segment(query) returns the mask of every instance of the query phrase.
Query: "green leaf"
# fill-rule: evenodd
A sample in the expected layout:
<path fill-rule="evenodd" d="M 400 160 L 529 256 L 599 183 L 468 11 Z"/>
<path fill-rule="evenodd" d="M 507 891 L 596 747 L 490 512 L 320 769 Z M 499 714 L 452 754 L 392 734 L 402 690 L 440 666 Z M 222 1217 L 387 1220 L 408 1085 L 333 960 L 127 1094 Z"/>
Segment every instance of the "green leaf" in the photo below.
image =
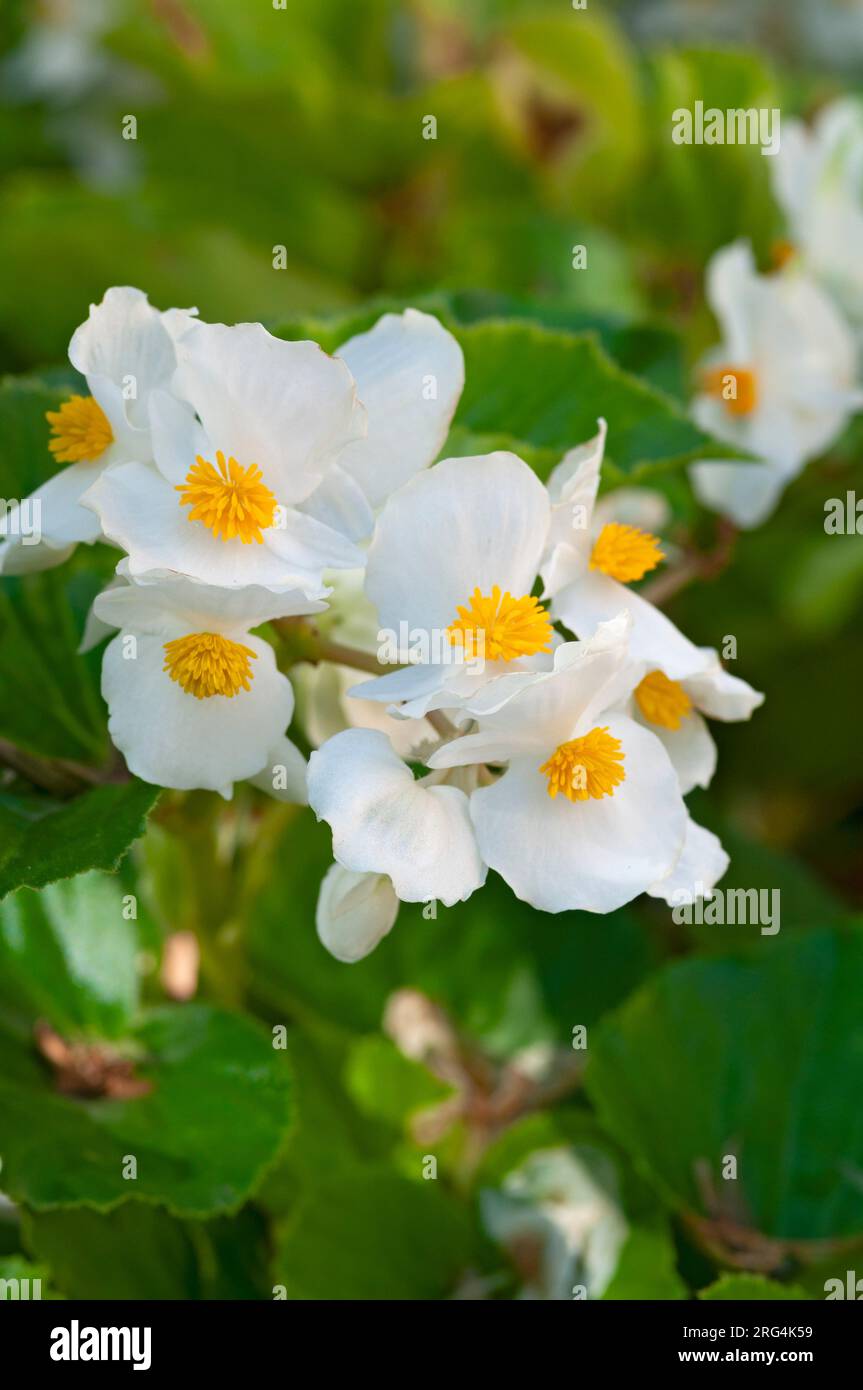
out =
<path fill-rule="evenodd" d="M 591 334 L 576 335 L 523 322 L 485 322 L 458 329 L 457 335 L 465 353 L 466 383 L 455 422 L 477 433 L 503 431 L 530 444 L 565 451 L 595 435 L 597 417 L 604 417 L 609 423 L 608 455 L 621 473 L 641 479 L 654 471 L 675 467 L 707 453 L 716 458 L 729 450 L 707 438 L 673 400 L 620 369 L 602 350 Z"/>
<path fill-rule="evenodd" d="M 120 1038 L 131 1025 L 138 1003 L 137 938 L 135 923 L 129 917 L 119 885 L 110 878 L 93 872 L 53 885 L 38 893 L 24 888 L 0 904 L 0 998 L 32 1018 L 45 1018 L 64 1036 L 81 1034 L 105 1038 Z"/>
<path fill-rule="evenodd" d="M 796 1285 L 786 1285 L 759 1275 L 725 1273 L 713 1284 L 698 1293 L 698 1297 L 704 1301 L 807 1300 L 807 1295 L 803 1289 Z"/>
<path fill-rule="evenodd" d="M 668 1223 L 658 1214 L 650 1223 L 631 1227 L 621 1252 L 617 1268 L 602 1296 L 604 1300 L 650 1300 L 674 1301 L 689 1298 L 689 1292 L 676 1267 L 676 1253 L 673 1239 Z"/>
<path fill-rule="evenodd" d="M 249 1208 L 233 1217 L 222 1217 L 206 1223 L 179 1221 L 164 1209 L 129 1200 L 106 1214 L 85 1208 L 24 1214 L 25 1243 L 50 1269 L 53 1282 L 67 1297 L 90 1300 L 121 1299 L 168 1299 L 255 1298 L 271 1296 L 266 1283 L 267 1259 L 260 1216 Z"/>
<path fill-rule="evenodd" d="M 600 1026 L 588 1061 L 587 1088 L 603 1124 L 672 1205 L 694 1214 L 706 1212 L 704 1190 L 713 1190 L 712 1210 L 772 1237 L 815 1241 L 863 1233 L 863 1125 L 856 1099 L 863 1081 L 863 1023 L 858 1005 L 863 984 L 863 933 L 853 927 L 847 931 L 823 930 L 776 940 L 755 959 L 695 959 L 664 969 Z M 737 1181 L 725 1180 L 721 1173 L 727 1155 L 737 1156 Z"/>
<path fill-rule="evenodd" d="M 65 804 L 38 797 L 0 800 L 0 898 L 21 886 L 37 888 L 91 869 L 115 870 L 132 842 L 143 833 L 147 816 L 158 798 L 160 789 L 137 780 L 126 783 L 96 787 Z"/>
<path fill-rule="evenodd" d="M 52 1276 L 44 1265 L 34 1263 L 18 1255 L 0 1256 L 0 1301 L 48 1299 L 57 1299 L 63 1297 L 52 1289 Z"/>
<path fill-rule="evenodd" d="M 5 377 L 0 384 L 0 497 L 5 501 L 24 499 L 58 469 L 49 450 L 50 428 L 45 412 L 57 408 L 66 393 L 47 387 L 35 379 Z"/>
<path fill-rule="evenodd" d="M 322 1181 L 308 1196 L 280 1239 L 275 1266 L 274 1281 L 284 1285 L 290 1298 L 335 1300 L 438 1299 L 449 1297 L 471 1259 L 474 1237 L 468 1212 L 443 1193 L 435 1180 L 415 1182 L 387 1171 L 369 1170 Z"/>
<path fill-rule="evenodd" d="M 160 1008 L 147 1014 L 126 1039 L 125 1053 L 136 1060 L 136 1075 L 153 1083 L 149 1094 L 130 1100 L 78 1100 L 58 1095 L 46 1068 L 25 1041 L 0 1032 L 0 1124 L 3 1188 L 14 1200 L 36 1209 L 87 1205 L 106 1210 L 131 1197 L 162 1204 L 181 1216 L 206 1216 L 235 1209 L 256 1188 L 278 1154 L 292 1118 L 287 1065 L 258 1027 L 242 1017 L 197 1004 Z M 137 1179 L 123 1178 L 127 1157 L 137 1159 Z"/>

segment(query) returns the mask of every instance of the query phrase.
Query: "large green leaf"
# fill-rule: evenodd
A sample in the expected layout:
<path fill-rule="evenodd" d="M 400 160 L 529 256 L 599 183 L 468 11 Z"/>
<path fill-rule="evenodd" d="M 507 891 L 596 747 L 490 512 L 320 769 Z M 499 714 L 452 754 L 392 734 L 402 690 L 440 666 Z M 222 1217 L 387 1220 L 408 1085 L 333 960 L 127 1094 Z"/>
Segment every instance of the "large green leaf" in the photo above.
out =
<path fill-rule="evenodd" d="M 114 1038 L 122 1037 L 131 1025 L 138 1002 L 137 941 L 133 902 L 124 901 L 119 884 L 110 877 L 92 872 L 55 884 L 38 893 L 23 888 L 0 904 L 0 997 L 20 1014 L 46 1019 L 62 1034 Z"/>
<path fill-rule="evenodd" d="M 78 1299 L 156 1299 L 251 1298 L 270 1296 L 267 1280 L 267 1257 L 261 1219 L 252 1209 L 204 1223 L 179 1220 L 162 1208 L 129 1200 L 106 1214 L 84 1208 L 24 1214 L 25 1243 L 50 1269 L 53 1282 L 66 1296 Z"/>
<path fill-rule="evenodd" d="M 289 1076 L 284 1059 L 258 1027 L 242 1017 L 197 1004 L 160 1008 L 148 1013 L 126 1037 L 123 1052 L 136 1060 L 138 1077 L 151 1083 L 151 1092 L 137 1098 L 80 1100 L 57 1094 L 48 1070 L 26 1038 L 0 1033 L 0 1144 L 4 1190 L 18 1202 L 35 1209 L 88 1205 L 104 1210 L 130 1198 L 163 1204 L 179 1215 L 206 1216 L 235 1209 L 255 1189 L 278 1154 L 290 1122 Z M 129 1156 L 137 1159 L 137 1178 L 124 1178 L 123 1170 Z"/>
<path fill-rule="evenodd" d="M 863 1122 L 857 1099 L 863 1080 L 863 1025 L 859 1005 L 863 981 L 863 934 L 853 927 L 847 931 L 824 930 L 777 940 L 756 959 L 696 959 L 664 969 L 601 1026 L 590 1053 L 586 1084 L 602 1120 L 670 1203 L 691 1213 L 707 1214 L 699 1183 L 710 1182 L 724 1216 L 772 1236 L 798 1240 L 853 1236 L 863 1232 Z M 723 1162 L 729 1154 L 737 1157 L 737 1180 L 723 1179 Z"/>
<path fill-rule="evenodd" d="M 468 1212 L 441 1191 L 435 1179 L 413 1181 L 384 1170 L 371 1169 L 322 1181 L 307 1197 L 294 1218 L 289 1222 L 280 1241 L 274 1271 L 275 1281 L 285 1286 L 289 1298 L 334 1300 L 375 1299 L 437 1299 L 449 1296 L 471 1260 L 474 1237 Z"/>
<path fill-rule="evenodd" d="M 43 797 L 0 798 L 0 899 L 21 885 L 36 888 L 90 869 L 115 870 L 134 839 L 143 833 L 147 816 L 159 795 L 159 788 L 136 780 L 127 783 L 98 786 L 67 803 L 55 802 Z"/>
<path fill-rule="evenodd" d="M 741 1301 L 764 1300 L 772 1301 L 787 1300 L 805 1300 L 807 1296 L 804 1290 L 795 1285 L 786 1285 L 759 1275 L 745 1274 L 724 1274 L 718 1281 L 699 1293 L 699 1298 L 706 1301 Z"/>

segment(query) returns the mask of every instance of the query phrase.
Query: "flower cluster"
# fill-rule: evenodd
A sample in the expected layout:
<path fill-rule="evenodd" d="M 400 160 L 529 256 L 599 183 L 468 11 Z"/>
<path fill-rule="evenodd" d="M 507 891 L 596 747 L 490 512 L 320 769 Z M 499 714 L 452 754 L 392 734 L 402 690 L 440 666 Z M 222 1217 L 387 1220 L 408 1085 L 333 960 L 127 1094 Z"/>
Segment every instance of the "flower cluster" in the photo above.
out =
<path fill-rule="evenodd" d="M 521 899 L 544 911 L 609 912 L 644 892 L 671 902 L 710 890 L 728 864 L 717 837 L 691 821 L 684 797 L 711 781 L 717 758 L 707 721 L 747 719 L 763 697 L 723 668 L 715 651 L 693 646 L 634 585 L 662 563 L 662 498 L 626 489 L 598 499 L 606 431 L 566 454 L 546 484 L 513 452 L 438 461 L 464 382 L 459 344 L 434 317 L 413 310 L 387 315 L 329 356 L 313 343 L 281 341 L 256 324 L 207 324 L 190 311 L 157 312 L 137 289 L 111 289 L 74 336 L 69 354 L 89 390 L 50 413 L 51 453 L 63 467 L 40 490 L 45 522 L 39 546 L 10 537 L 0 547 L 0 570 L 10 574 L 60 563 L 77 544 L 101 538 L 123 550 L 113 582 L 95 601 L 84 642 L 111 638 L 104 653 L 102 682 L 111 736 L 134 775 L 167 788 L 210 788 L 229 798 L 240 779 L 312 808 L 332 829 L 334 862 L 321 887 L 316 924 L 326 947 L 342 961 L 364 957 L 393 926 L 400 902 L 455 904 L 479 889 L 493 868 Z M 267 639 L 313 616 L 336 664 L 297 671 L 302 727 L 315 745 L 308 764 L 285 734 L 294 716 L 294 690 Z M 384 634 L 405 632 L 409 647 L 389 669 L 376 659 Z"/>
<path fill-rule="evenodd" d="M 703 460 L 692 466 L 693 485 L 701 501 L 745 528 L 757 526 L 771 514 L 783 490 L 808 461 L 826 451 L 863 403 L 863 372 L 860 355 L 863 338 L 863 271 L 856 251 L 863 233 L 863 104 L 847 97 L 822 110 L 811 132 L 799 122 L 789 122 L 772 166 L 775 196 L 785 216 L 789 238 L 774 246 L 774 271 L 759 275 L 749 244 L 740 241 L 717 252 L 707 270 L 707 296 L 721 329 L 722 342 L 701 361 L 692 414 L 709 433 L 760 461 L 751 463 Z"/>

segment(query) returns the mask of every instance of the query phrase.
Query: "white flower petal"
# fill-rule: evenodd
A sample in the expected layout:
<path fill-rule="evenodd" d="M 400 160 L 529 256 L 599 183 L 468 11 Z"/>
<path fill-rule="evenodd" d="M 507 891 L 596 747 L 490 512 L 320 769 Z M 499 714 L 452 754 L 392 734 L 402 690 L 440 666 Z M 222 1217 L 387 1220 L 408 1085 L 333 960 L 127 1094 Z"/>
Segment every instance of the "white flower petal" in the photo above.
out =
<path fill-rule="evenodd" d="M 299 507 L 302 511 L 353 541 L 363 540 L 370 535 L 374 525 L 374 513 L 360 484 L 341 465 L 332 465 L 313 492 Z"/>
<path fill-rule="evenodd" d="M 456 339 L 432 316 L 410 308 L 401 315 L 386 313 L 371 330 L 353 337 L 336 351 L 351 370 L 368 416 L 368 437 L 349 445 L 339 462 L 358 482 L 373 508 L 379 507 L 388 496 L 436 458 L 445 441 L 464 383 L 464 356 Z"/>
<path fill-rule="evenodd" d="M 229 326 L 218 324 L 195 324 L 177 343 L 178 366 L 173 389 L 196 409 L 213 451 L 220 450 L 246 467 L 254 462 L 261 468 L 264 481 L 283 505 L 295 505 L 311 493 L 347 444 L 365 434 L 365 412 L 357 400 L 354 381 L 345 363 L 328 356 L 312 342 L 288 342 L 275 338 L 258 323 Z"/>
<path fill-rule="evenodd" d="M 92 608 L 96 618 L 114 627 L 157 635 L 175 630 L 178 624 L 187 632 L 210 631 L 236 636 L 275 618 L 314 613 L 324 610 L 325 604 L 309 600 L 296 591 L 278 595 L 263 587 L 251 585 L 239 590 L 227 591 L 177 577 L 154 582 L 110 586 L 97 597 Z"/>
<path fill-rule="evenodd" d="M 670 872 L 679 857 L 686 832 L 687 814 L 674 770 L 659 740 L 625 716 L 609 716 L 602 721 L 622 744 L 626 777 L 611 796 L 576 802 L 549 796 L 547 780 L 536 757 L 519 757 L 496 783 L 473 794 L 470 805 L 480 851 L 487 864 L 501 874 L 519 898 L 537 908 L 553 913 L 573 909 L 604 913 L 624 905 Z"/>
<path fill-rule="evenodd" d="M 693 674 L 684 684 L 687 693 L 699 710 L 709 717 L 728 722 L 735 722 L 749 719 L 754 711 L 764 702 L 764 695 L 757 691 L 746 682 L 723 668 L 714 649 L 700 649 L 705 660 L 702 670 Z"/>
<path fill-rule="evenodd" d="M 708 788 L 716 769 L 717 753 L 715 744 L 705 721 L 695 709 L 681 720 L 679 729 L 669 729 L 645 720 L 638 714 L 634 715 L 644 726 L 662 742 L 678 775 L 682 795 L 686 795 L 696 787 Z"/>
<path fill-rule="evenodd" d="M 606 421 L 600 418 L 598 433 L 592 440 L 569 451 L 550 476 L 548 486 L 552 509 L 547 545 L 547 554 L 543 562 L 542 572 L 546 593 L 553 593 L 586 572 L 593 542 L 593 520 L 607 431 Z"/>
<path fill-rule="evenodd" d="M 644 663 L 646 670 L 661 668 L 670 679 L 681 680 L 703 669 L 706 663 L 705 654 L 686 638 L 659 609 L 631 589 L 606 575 L 594 571 L 556 595 L 552 607 L 554 615 L 579 637 L 589 637 L 600 623 L 606 622 L 623 611 L 630 616 L 629 654 L 634 663 Z"/>
<path fill-rule="evenodd" d="M 139 431 L 149 427 L 147 408 L 148 393 L 159 386 L 167 387 L 177 363 L 173 338 L 163 322 L 161 313 L 149 304 L 146 294 L 132 287 L 116 287 L 107 290 L 100 304 L 90 306 L 89 319 L 74 332 L 69 349 L 70 362 L 87 378 L 91 391 L 105 409 L 98 393 L 98 378 L 107 379 L 116 389 L 131 388 L 135 394 L 124 394 L 124 413 L 128 424 Z"/>
<path fill-rule="evenodd" d="M 311 755 L 309 766 L 309 800 L 319 819 L 326 820 L 332 828 L 334 856 L 342 865 L 356 871 L 388 874 L 398 897 L 404 901 L 423 902 L 436 899 L 448 906 L 465 899 L 485 881 L 485 870 L 478 854 L 464 792 L 449 786 L 425 786 L 415 781 L 409 768 L 397 757 L 385 735 L 376 731 L 351 729 L 337 735 Z"/>
<path fill-rule="evenodd" d="M 687 825 L 684 844 L 679 859 L 670 874 L 647 889 L 650 896 L 662 899 L 671 905 L 679 905 L 694 902 L 696 898 L 710 892 L 726 872 L 730 861 L 717 836 L 708 830 L 698 825 L 690 818 Z"/>
<path fill-rule="evenodd" d="M 326 949 L 337 959 L 346 963 L 353 963 L 367 956 L 391 930 L 397 918 L 399 901 L 386 875 L 354 872 L 334 863 L 328 871 L 321 884 L 316 911 L 316 927 L 319 938 Z"/>
<path fill-rule="evenodd" d="M 758 526 L 772 514 L 786 485 L 787 475 L 783 469 L 765 462 L 758 464 L 704 460 L 691 465 L 690 472 L 693 488 L 699 501 L 708 508 L 726 516 L 742 529 L 751 529 Z"/>
<path fill-rule="evenodd" d="M 278 801 L 301 805 L 308 805 L 307 784 L 307 763 L 302 754 L 288 738 L 283 736 L 270 750 L 265 765 L 258 774 L 246 780 Z"/>
<path fill-rule="evenodd" d="M 103 659 L 102 693 L 109 708 L 109 734 L 134 774 L 149 782 L 178 789 L 208 788 L 230 798 L 233 782 L 253 777 L 260 772 L 293 716 L 293 695 L 290 683 L 276 668 L 272 648 L 255 637 L 244 637 L 244 643 L 256 652 L 251 688 L 230 698 L 221 695 L 197 700 L 164 672 L 164 642 L 156 635 L 137 635 L 135 659 L 125 659 L 122 634 L 109 643 Z"/>
<path fill-rule="evenodd" d="M 419 474 L 390 498 L 379 517 L 368 557 L 366 591 L 377 607 L 381 625 L 397 632 L 402 621 L 427 633 L 444 631 L 457 618 L 457 606 L 467 604 L 475 587 L 488 595 L 495 584 L 517 597 L 531 593 L 546 540 L 550 516 L 548 493 L 530 468 L 513 453 L 498 452 L 486 455 L 445 460 L 427 472 Z"/>
<path fill-rule="evenodd" d="M 90 510 L 80 505 L 81 498 L 101 472 L 101 463 L 81 462 L 65 467 L 48 479 L 23 502 L 0 515 L 0 551 L 0 574 L 16 575 L 54 567 L 67 559 L 76 543 L 94 543 L 101 535 L 99 520 Z M 34 543 L 29 539 L 37 535 L 41 538 Z"/>

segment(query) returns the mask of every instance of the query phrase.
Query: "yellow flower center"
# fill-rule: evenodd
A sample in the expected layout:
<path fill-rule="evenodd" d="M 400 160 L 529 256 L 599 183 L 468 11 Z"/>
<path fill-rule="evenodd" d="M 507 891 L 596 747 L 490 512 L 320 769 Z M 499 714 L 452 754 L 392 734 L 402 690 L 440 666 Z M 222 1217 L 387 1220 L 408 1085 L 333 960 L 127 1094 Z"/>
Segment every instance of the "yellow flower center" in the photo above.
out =
<path fill-rule="evenodd" d="M 242 689 L 249 690 L 253 677 L 249 659 L 257 659 L 257 654 L 251 649 L 219 634 L 205 632 L 190 635 L 164 643 L 165 661 L 163 669 L 188 693 L 200 699 L 221 695 L 231 698 Z"/>
<path fill-rule="evenodd" d="M 84 397 L 75 394 L 57 410 L 45 412 L 51 428 L 52 439 L 48 443 L 56 462 L 71 463 L 96 460 L 110 445 L 114 439 L 110 422 L 97 402 L 92 396 Z"/>
<path fill-rule="evenodd" d="M 254 463 L 245 468 L 231 456 L 226 463 L 223 451 L 216 451 L 216 466 L 198 455 L 183 484 L 175 488 L 181 493 L 180 506 L 191 506 L 189 521 L 202 521 L 217 538 L 227 541 L 238 537 L 243 544 L 262 543 L 262 528 L 269 528 L 273 523 L 277 499 L 263 482 L 261 469 Z"/>
<path fill-rule="evenodd" d="M 709 369 L 704 375 L 703 382 L 706 392 L 719 398 L 729 413 L 736 416 L 746 416 L 754 411 L 758 402 L 758 380 L 754 371 L 748 368 L 726 365 Z"/>
<path fill-rule="evenodd" d="M 633 526 L 612 522 L 604 526 L 594 545 L 589 565 L 590 570 L 598 570 L 616 580 L 625 583 L 640 579 L 664 559 L 659 540 L 651 534 Z"/>
<path fill-rule="evenodd" d="M 776 271 L 782 270 L 796 255 L 796 247 L 792 241 L 780 238 L 773 242 L 770 248 L 770 256 L 771 268 Z"/>
<path fill-rule="evenodd" d="M 548 776 L 548 793 L 554 799 L 560 791 L 571 801 L 581 801 L 614 795 L 615 788 L 625 780 L 625 771 L 620 765 L 625 758 L 620 741 L 609 734 L 607 727 L 597 727 L 584 736 L 561 744 L 539 770 Z"/>
<path fill-rule="evenodd" d="M 672 730 L 679 729 L 683 718 L 688 716 L 692 709 L 692 701 L 679 683 L 670 679 L 660 670 L 654 670 L 643 679 L 635 691 L 635 697 L 645 719 L 650 722 Z"/>
<path fill-rule="evenodd" d="M 516 598 L 494 585 L 490 595 L 485 597 L 477 587 L 471 596 L 469 606 L 457 606 L 458 617 L 447 629 L 451 645 L 463 647 L 467 657 L 507 661 L 551 650 L 552 625 L 547 613 L 535 597 L 528 595 Z"/>

